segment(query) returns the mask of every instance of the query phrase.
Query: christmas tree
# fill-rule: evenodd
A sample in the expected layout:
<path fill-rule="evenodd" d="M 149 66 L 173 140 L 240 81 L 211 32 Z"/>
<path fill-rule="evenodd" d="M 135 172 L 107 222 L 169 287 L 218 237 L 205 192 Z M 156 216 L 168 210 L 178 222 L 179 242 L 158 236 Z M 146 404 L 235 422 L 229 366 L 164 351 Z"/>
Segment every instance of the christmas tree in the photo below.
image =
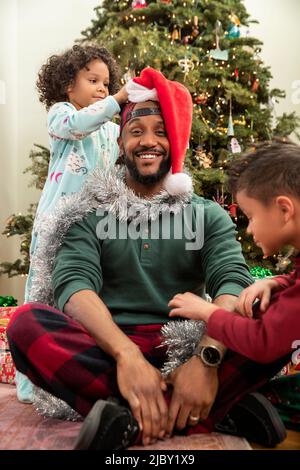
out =
<path fill-rule="evenodd" d="M 262 259 L 262 252 L 245 232 L 247 221 L 239 211 L 231 194 L 226 193 L 225 180 L 225 170 L 232 158 L 238 158 L 240 152 L 257 142 L 278 136 L 285 138 L 298 129 L 300 119 L 293 113 L 274 118 L 274 107 L 277 100 L 285 97 L 285 93 L 277 89 L 270 90 L 269 83 L 272 76 L 269 67 L 265 66 L 260 57 L 262 42 L 251 36 L 251 20 L 241 0 L 188 0 L 184 1 L 170 0 L 105 0 L 95 9 L 96 17 L 84 32 L 82 42 L 93 42 L 107 47 L 114 55 L 122 70 L 122 83 L 138 75 L 144 67 L 151 66 L 162 71 L 169 79 L 180 81 L 190 90 L 194 104 L 193 125 L 189 151 L 186 161 L 189 170 L 193 176 L 196 193 L 215 200 L 228 211 L 238 227 L 238 237 L 248 264 L 259 272 L 260 267 L 270 268 L 274 273 L 277 265 L 284 271 L 288 262 L 285 253 L 268 260 Z M 28 255 L 34 210 L 33 205 L 26 216 L 10 216 L 4 233 L 8 235 L 21 234 L 21 252 L 24 259 L 11 263 L 1 263 L 0 270 L 10 276 L 27 272 L 29 261 Z M 30 153 L 34 163 L 29 169 L 36 177 L 34 185 L 42 188 L 46 175 L 50 151 L 39 145 L 39 151 Z"/>
<path fill-rule="evenodd" d="M 283 271 L 288 262 L 282 253 L 270 260 L 264 260 L 260 248 L 256 247 L 251 237 L 247 236 L 245 231 L 247 220 L 239 211 L 231 195 L 227 193 L 224 185 L 226 168 L 231 160 L 256 142 L 278 137 L 285 138 L 295 131 L 298 138 L 297 129 L 300 124 L 300 118 L 293 113 L 274 118 L 274 104 L 286 94 L 281 90 L 268 88 L 271 76 L 270 68 L 264 65 L 260 57 L 262 42 L 251 36 L 251 20 L 242 0 L 117 0 L 113 2 L 105 0 L 95 9 L 96 17 L 89 28 L 82 33 L 86 42 L 92 41 L 105 46 L 111 51 L 120 65 L 123 73 L 123 83 L 140 73 L 143 68 L 149 66 L 160 70 L 170 79 L 182 82 L 189 90 L 193 98 L 194 106 L 193 126 L 187 161 L 187 166 L 192 174 L 196 193 L 215 200 L 228 211 L 238 226 L 238 238 L 242 245 L 243 252 L 250 266 L 262 266 L 274 270 L 276 266 Z"/>

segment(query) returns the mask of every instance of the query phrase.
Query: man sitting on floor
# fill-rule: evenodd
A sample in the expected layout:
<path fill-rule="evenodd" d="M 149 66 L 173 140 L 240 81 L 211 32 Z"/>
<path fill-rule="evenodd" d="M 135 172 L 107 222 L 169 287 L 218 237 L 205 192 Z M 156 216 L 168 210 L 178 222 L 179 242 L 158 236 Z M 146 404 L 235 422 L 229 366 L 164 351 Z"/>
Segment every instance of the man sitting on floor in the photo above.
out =
<path fill-rule="evenodd" d="M 118 449 L 127 447 L 138 439 L 145 445 L 173 434 L 175 429 L 192 433 L 213 431 L 221 423 L 223 431 L 240 434 L 267 445 L 274 445 L 285 437 L 284 427 L 269 403 L 250 393 L 280 370 L 286 359 L 267 365 L 260 365 L 228 351 L 224 359 L 225 347 L 205 335 L 194 354 L 165 379 L 160 370 L 166 359 L 166 349 L 161 346 L 161 327 L 168 322 L 168 302 L 177 292 L 192 291 L 203 297 L 205 289 L 217 305 L 232 311 L 239 293 L 252 282 L 235 235 L 235 227 L 227 213 L 218 204 L 193 195 L 191 181 L 182 169 L 190 134 L 192 118 L 192 102 L 189 92 L 183 85 L 166 79 L 160 72 L 147 68 L 129 86 L 129 102 L 122 112 L 120 147 L 124 165 L 107 173 L 97 171 L 80 193 L 63 200 L 49 219 L 33 262 L 36 275 L 32 285 L 31 302 L 17 310 L 8 328 L 8 336 L 13 357 L 18 369 L 29 377 L 33 383 L 65 401 L 81 415 L 86 416 L 76 445 L 76 449 Z M 228 426 L 228 412 L 235 416 L 234 426 Z"/>

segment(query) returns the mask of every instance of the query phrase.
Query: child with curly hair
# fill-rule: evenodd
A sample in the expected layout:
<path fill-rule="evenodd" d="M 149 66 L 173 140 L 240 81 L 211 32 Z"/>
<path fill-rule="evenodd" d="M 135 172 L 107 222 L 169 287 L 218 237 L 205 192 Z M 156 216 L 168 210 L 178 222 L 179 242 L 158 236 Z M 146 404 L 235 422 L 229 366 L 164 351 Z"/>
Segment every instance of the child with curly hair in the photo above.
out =
<path fill-rule="evenodd" d="M 35 250 L 42 216 L 52 210 L 62 196 L 78 192 L 82 187 L 87 175 L 98 166 L 105 168 L 115 164 L 119 151 L 117 140 L 119 136 L 119 126 L 110 121 L 114 115 L 120 111 L 120 105 L 126 102 L 128 95 L 124 86 L 119 92 L 119 72 L 117 64 L 106 48 L 93 45 L 82 46 L 76 45 L 60 55 L 52 55 L 42 67 L 38 75 L 37 86 L 40 101 L 45 105 L 48 112 L 48 129 L 50 144 L 50 158 L 48 174 L 47 178 L 38 207 L 34 223 L 30 252 L 31 258 Z M 17 390 L 20 401 L 31 401 L 31 393 L 26 392 L 30 389 L 27 379 L 24 383 L 18 373 L 17 378 Z M 30 269 L 26 285 L 25 296 L 25 302 L 30 301 L 30 293 L 32 274 Z"/>
<path fill-rule="evenodd" d="M 52 55 L 40 70 L 37 82 L 40 100 L 48 110 L 48 128 L 51 152 L 48 177 L 42 194 L 37 213 L 37 219 L 41 213 L 48 212 L 54 207 L 61 196 L 79 191 L 88 173 L 98 166 L 104 168 L 114 164 L 118 156 L 118 146 L 119 126 L 110 121 L 114 115 L 120 111 L 120 105 L 126 102 L 128 97 L 125 87 L 118 91 L 119 74 L 117 65 L 111 55 L 104 47 L 75 45 L 73 48 L 60 55 Z"/>

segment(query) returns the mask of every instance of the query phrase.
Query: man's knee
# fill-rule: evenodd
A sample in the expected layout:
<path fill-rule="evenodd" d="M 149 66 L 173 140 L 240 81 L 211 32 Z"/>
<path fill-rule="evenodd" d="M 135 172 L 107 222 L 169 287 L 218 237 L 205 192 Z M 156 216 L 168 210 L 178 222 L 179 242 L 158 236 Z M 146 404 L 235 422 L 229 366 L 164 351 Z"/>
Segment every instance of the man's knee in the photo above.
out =
<path fill-rule="evenodd" d="M 14 338 L 19 336 L 19 334 L 24 334 L 24 327 L 26 327 L 26 320 L 24 319 L 25 315 L 27 315 L 30 310 L 30 304 L 26 304 L 17 308 L 13 314 L 7 327 L 7 335 L 9 339 L 14 340 Z"/>
<path fill-rule="evenodd" d="M 8 325 L 7 330 L 7 336 L 10 343 L 12 342 L 19 344 L 23 343 L 26 337 L 26 342 L 30 341 L 30 337 L 35 337 L 37 332 L 36 330 L 41 328 L 42 319 L 46 320 L 50 314 L 52 316 L 55 310 L 48 306 L 43 304 L 33 303 L 28 303 L 17 308 L 12 317 Z"/>

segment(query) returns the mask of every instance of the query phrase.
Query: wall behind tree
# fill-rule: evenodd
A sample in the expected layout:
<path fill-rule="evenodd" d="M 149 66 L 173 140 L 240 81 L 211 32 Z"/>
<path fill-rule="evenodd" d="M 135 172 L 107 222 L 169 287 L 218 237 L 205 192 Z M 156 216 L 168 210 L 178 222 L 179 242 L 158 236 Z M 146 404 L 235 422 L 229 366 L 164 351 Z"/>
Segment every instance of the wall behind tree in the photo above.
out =
<path fill-rule="evenodd" d="M 27 187 L 31 175 L 24 175 L 23 171 L 29 164 L 28 156 L 34 142 L 48 146 L 46 126 L 46 111 L 38 99 L 35 87 L 35 83 L 38 70 L 49 56 L 70 47 L 95 16 L 93 8 L 99 4 L 99 0 L 0 0 L 0 155 L 2 175 L 0 190 L 0 233 L 4 228 L 6 219 L 12 213 L 25 212 L 29 204 L 38 200 L 41 193 Z M 264 42 L 263 50 L 261 55 L 266 64 L 270 65 L 274 77 L 270 86 L 285 89 L 288 98 L 276 106 L 276 113 L 296 111 L 300 116 L 300 85 L 300 62 L 297 56 L 297 47 L 300 42 L 300 31 L 297 26 L 300 15 L 300 0 L 245 0 L 245 4 L 252 17 L 258 20 L 260 24 L 251 26 L 251 35 L 258 37 Z M 0 295 L 12 294 L 22 303 L 23 299 L 24 279 L 0 277 Z M 0 260 L 15 260 L 19 255 L 19 246 L 17 237 L 8 240 L 0 234 Z"/>
<path fill-rule="evenodd" d="M 252 18 L 258 20 L 260 24 L 254 24 L 250 26 L 251 35 L 262 40 L 264 44 L 262 50 L 261 56 L 265 64 L 270 66 L 273 77 L 270 83 L 271 88 L 279 88 L 285 90 L 286 94 L 286 99 L 280 101 L 275 107 L 275 114 L 289 113 L 295 111 L 300 115 L 300 65 L 299 54 L 300 32 L 299 26 L 300 12 L 300 0 L 245 0 L 244 3 Z"/>

